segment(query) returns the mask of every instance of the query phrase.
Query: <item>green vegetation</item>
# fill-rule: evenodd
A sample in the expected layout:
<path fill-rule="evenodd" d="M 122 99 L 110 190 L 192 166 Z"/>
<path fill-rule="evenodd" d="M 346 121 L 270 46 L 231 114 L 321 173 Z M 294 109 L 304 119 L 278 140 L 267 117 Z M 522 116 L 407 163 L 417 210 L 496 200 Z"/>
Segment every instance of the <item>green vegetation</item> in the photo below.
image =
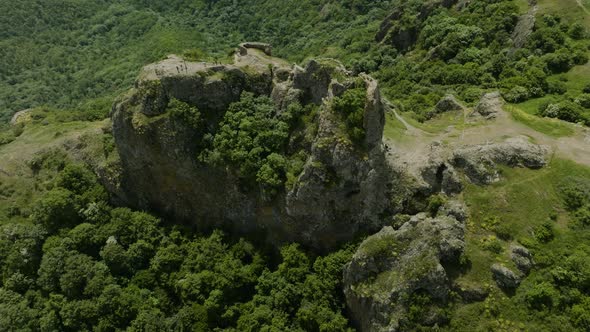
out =
<path fill-rule="evenodd" d="M 236 44 L 249 39 L 272 43 L 274 54 L 299 64 L 311 56 L 334 57 L 356 73 L 367 72 L 379 79 L 383 95 L 396 104 L 412 125 L 431 133 L 442 133 L 451 123 L 466 126 L 464 114 L 443 114 L 431 120 L 433 106 L 446 94 L 451 92 L 471 107 L 485 91 L 498 90 L 512 105 L 508 109 L 513 119 L 551 137 L 573 136 L 575 127 L 560 120 L 590 125 L 590 66 L 588 62 L 590 17 L 582 8 L 590 9 L 589 0 L 538 0 L 539 11 L 533 32 L 520 49 L 514 48 L 512 35 L 520 15 L 529 9 L 526 0 L 486 0 L 466 2 L 465 8 L 424 8 L 423 1 L 235 0 L 89 0 L 0 2 L 3 19 L 0 23 L 0 151 L 4 159 L 0 173 L 0 331 L 117 331 L 195 330 L 200 331 L 350 331 L 342 293 L 342 270 L 355 248 L 316 257 L 291 244 L 276 252 L 219 230 L 204 235 L 138 211 L 108 205 L 109 197 L 92 172 L 69 157 L 59 146 L 75 136 L 106 159 L 115 158 L 113 138 L 99 121 L 108 117 L 114 96 L 131 87 L 140 67 L 175 52 L 188 60 L 227 62 Z M 470 208 L 464 271 L 458 281 L 491 291 L 484 302 L 460 303 L 453 294 L 443 316 L 450 319 L 444 331 L 590 331 L 590 170 L 565 160 L 554 160 L 542 170 L 502 169 L 504 180 L 485 188 L 469 185 L 463 195 Z M 200 161 L 228 166 L 246 186 L 259 188 L 269 200 L 294 184 L 308 157 L 303 147 L 317 132 L 318 107 L 293 104 L 279 114 L 268 97 L 246 93 L 224 113 L 220 128 L 208 129 L 201 110 L 175 99 L 170 101 L 167 115 L 199 134 Z M 499 262 L 517 271 L 510 258 L 510 245 L 518 243 L 532 251 L 536 266 L 513 295 L 493 286 L 489 266 Z M 333 111 L 344 120 L 342 131 L 358 147 L 363 141 L 364 88 L 350 89 L 332 102 Z M 409 321 L 417 326 L 428 317 L 432 299 L 417 292 L 410 300 Z M 359 248 L 371 256 L 394 251 L 404 244 L 383 240 Z M 389 113 L 384 136 L 397 140 L 404 139 L 405 126 Z M 434 216 L 447 199 L 435 194 L 423 205 Z M 21 125 L 6 125 L 15 112 L 30 108 Z M 379 38 L 382 21 L 395 10 L 400 15 Z M 395 272 L 380 276 L 379 287 L 387 287 Z M 26 169 L 11 160 L 17 155 L 29 161 Z M 408 216 L 396 216 L 396 227 Z"/>
<path fill-rule="evenodd" d="M 37 155 L 29 165 L 37 175 L 33 180 L 41 190 L 28 212 L 28 206 L 13 206 L 12 216 L 0 223 L 0 330 L 54 330 L 67 331 L 116 330 L 140 331 L 189 330 L 207 331 L 215 329 L 230 331 L 265 330 L 346 331 L 349 327 L 343 312 L 341 285 L 342 268 L 350 258 L 352 248 L 315 258 L 307 255 L 296 245 L 285 246 L 278 257 L 271 251 L 256 247 L 246 240 L 227 237 L 220 231 L 198 235 L 188 229 L 166 226 L 150 214 L 109 206 L 105 191 L 91 172 L 83 166 L 72 162 L 59 150 L 51 150 Z M 17 191 L 3 195 L 20 195 Z"/>
<path fill-rule="evenodd" d="M 339 97 L 335 97 L 333 101 L 333 110 L 345 118 L 346 130 L 349 137 L 353 142 L 359 145 L 363 143 L 365 136 L 364 123 L 363 125 L 364 115 L 364 111 L 366 100 L 366 90 L 363 86 L 358 88 L 350 89 L 346 91 Z"/>
<path fill-rule="evenodd" d="M 5 122 L 15 111 L 43 105 L 64 108 L 78 107 L 80 103 L 98 98 L 108 100 L 130 86 L 139 68 L 170 53 L 180 54 L 193 61 L 225 61 L 230 50 L 243 40 L 257 40 L 272 43 L 275 55 L 300 63 L 310 55 L 338 58 L 355 71 L 371 73 L 379 79 L 385 95 L 421 121 L 425 120 L 435 103 L 447 92 L 452 92 L 468 103 L 474 103 L 485 90 L 500 89 L 507 100 L 517 102 L 553 95 L 573 101 L 578 95 L 562 96 L 576 92 L 576 88 L 555 79 L 571 76 L 587 62 L 588 33 L 589 23 L 571 12 L 580 12 L 575 0 L 567 0 L 570 11 L 554 6 L 551 0 L 540 2 L 541 10 L 533 33 L 522 49 L 513 50 L 511 35 L 526 2 L 510 0 L 469 2 L 464 10 L 439 8 L 413 19 L 422 9 L 422 1 L 356 1 L 352 2 L 259 0 L 237 3 L 229 0 L 205 1 L 173 0 L 163 4 L 135 0 L 115 1 L 45 1 L 41 4 L 28 0 L 13 6 L 4 4 L 3 11 L 8 19 L 1 26 L 0 74 L 2 78 L 0 116 Z M 393 23 L 382 42 L 378 42 L 381 22 L 394 10 L 399 11 L 401 18 Z M 37 20 L 29 21 L 30 12 L 43 13 Z M 582 76 L 570 82 L 587 85 L 587 79 Z"/>
<path fill-rule="evenodd" d="M 505 109 L 511 114 L 513 119 L 524 124 L 537 131 L 553 137 L 561 137 L 570 136 L 575 133 L 574 127 L 570 124 L 554 119 L 540 118 L 529 114 L 514 106 L 507 106 Z"/>
<path fill-rule="evenodd" d="M 590 170 L 566 160 L 553 160 L 547 168 L 535 171 L 521 169 L 503 170 L 504 180 L 487 188 L 469 186 L 464 194 L 471 211 L 468 238 L 467 253 L 472 267 L 459 279 L 470 284 L 483 285 L 494 284 L 488 271 L 492 263 L 498 262 L 511 266 L 509 245 L 515 242 L 525 246 L 534 254 L 536 267 L 511 297 L 496 288 L 492 288 L 490 296 L 485 302 L 455 305 L 449 330 L 461 330 L 498 329 L 502 326 L 522 327 L 530 330 L 543 331 L 584 331 L 588 329 L 588 285 L 586 281 L 590 249 L 586 244 L 590 238 L 590 228 L 584 222 L 590 197 Z"/>
<path fill-rule="evenodd" d="M 278 117 L 276 115 L 275 108 L 270 98 L 262 96 L 257 98 L 251 93 L 244 92 L 239 101 L 230 105 L 213 139 L 212 149 L 204 152 L 202 158 L 211 163 L 224 163 L 232 166 L 239 171 L 239 176 L 244 179 L 257 182 L 269 196 L 274 196 L 286 181 L 287 160 L 285 156 L 285 152 L 290 133 L 290 123 L 296 123 L 302 109 L 299 105 L 290 108 Z"/>

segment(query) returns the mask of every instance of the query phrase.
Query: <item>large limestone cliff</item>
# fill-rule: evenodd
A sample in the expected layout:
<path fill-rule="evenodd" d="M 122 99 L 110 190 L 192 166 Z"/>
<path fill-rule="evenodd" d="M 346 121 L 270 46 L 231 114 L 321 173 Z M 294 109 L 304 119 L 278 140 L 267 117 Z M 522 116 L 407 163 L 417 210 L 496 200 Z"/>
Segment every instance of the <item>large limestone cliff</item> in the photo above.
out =
<path fill-rule="evenodd" d="M 360 232 L 372 232 L 384 226 L 379 216 L 389 211 L 388 190 L 391 181 L 381 144 L 384 121 L 384 113 L 377 83 L 368 76 L 352 77 L 343 67 L 333 60 L 310 61 L 305 67 L 291 66 L 259 49 L 249 48 L 243 43 L 233 63 L 223 65 L 189 62 L 173 56 L 144 68 L 134 88 L 116 102 L 112 111 L 113 131 L 123 170 L 120 188 L 115 194 L 122 203 L 155 212 L 203 228 L 220 227 L 239 232 L 263 232 L 271 242 L 295 241 L 319 250 L 328 249 L 343 241 L 349 240 Z M 197 157 L 206 144 L 205 136 L 214 137 L 230 104 L 237 101 L 244 91 L 272 98 L 276 114 L 283 112 L 292 104 L 316 105 L 317 114 L 307 126 L 318 129 L 304 133 L 310 138 L 301 143 L 301 133 L 292 132 L 285 154 L 302 151 L 305 157 L 303 169 L 292 184 L 286 185 L 271 199 L 260 188 L 243 185 L 234 169 L 228 165 L 210 164 Z M 334 98 L 359 85 L 366 90 L 362 124 L 365 135 L 363 141 L 354 143 L 343 134 L 344 119 L 331 107 Z M 168 104 L 175 99 L 196 107 L 204 118 L 206 134 L 193 129 L 189 124 L 168 114 Z"/>

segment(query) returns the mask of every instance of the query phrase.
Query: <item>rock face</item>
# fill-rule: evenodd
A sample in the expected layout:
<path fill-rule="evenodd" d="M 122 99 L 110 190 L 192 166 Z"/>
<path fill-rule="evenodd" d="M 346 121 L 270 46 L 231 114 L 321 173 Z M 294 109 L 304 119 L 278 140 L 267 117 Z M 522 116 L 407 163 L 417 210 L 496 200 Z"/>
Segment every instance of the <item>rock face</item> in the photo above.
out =
<path fill-rule="evenodd" d="M 500 288 L 509 290 L 517 288 L 520 285 L 521 279 L 518 275 L 509 269 L 504 266 L 500 264 L 494 264 L 491 268 L 492 276 Z"/>
<path fill-rule="evenodd" d="M 432 218 L 424 214 L 415 215 L 398 230 L 389 226 L 384 228 L 378 233 L 366 239 L 361 245 L 344 271 L 344 292 L 353 319 L 362 331 L 404 331 L 407 317 L 407 313 L 413 294 L 424 293 L 437 303 L 446 303 L 449 294 L 450 284 L 444 265 L 457 263 L 465 247 L 464 234 L 465 222 L 457 220 L 454 216 L 440 213 L 438 217 Z M 421 322 L 425 325 L 434 324 L 444 318 L 436 315 L 433 309 L 431 317 Z"/>
<path fill-rule="evenodd" d="M 511 49 L 511 53 L 513 53 L 524 46 L 529 36 L 533 33 L 536 20 L 536 16 L 538 9 L 538 7 L 535 0 L 529 0 L 529 5 L 530 7 L 529 11 L 520 17 L 519 18 L 516 26 L 512 34 L 513 45 L 513 49 Z"/>
<path fill-rule="evenodd" d="M 353 77 L 334 61 L 312 61 L 304 68 L 291 68 L 279 59 L 269 57 L 262 52 L 248 52 L 244 55 L 240 49 L 233 65 L 218 65 L 188 62 L 173 56 L 159 63 L 147 66 L 140 75 L 135 88 L 115 102 L 112 113 L 113 131 L 123 170 L 120 192 L 116 193 L 120 201 L 136 208 L 150 210 L 203 228 L 220 227 L 241 233 L 250 232 L 268 234 L 271 242 L 295 241 L 319 250 L 331 248 L 340 242 L 350 240 L 358 231 L 376 231 L 384 225 L 378 216 L 388 209 L 389 175 L 381 145 L 384 115 L 377 83 L 369 76 Z M 204 137 L 185 123 L 174 119 L 167 112 L 167 105 L 173 98 L 197 107 L 205 120 L 208 134 L 213 136 L 229 105 L 238 100 L 243 91 L 271 97 L 278 115 L 294 102 L 302 105 L 315 104 L 319 110 L 312 125 L 318 127 L 307 145 L 301 147 L 307 156 L 303 168 L 291 187 L 283 189 L 270 201 L 259 189 L 243 186 L 230 167 L 215 166 L 197 159 Z M 366 88 L 366 100 L 363 112 L 363 128 L 366 133 L 362 148 L 345 139 L 341 130 L 343 119 L 330 108 L 331 99 L 357 84 Z M 298 144 L 294 137 L 289 143 L 290 147 Z"/>

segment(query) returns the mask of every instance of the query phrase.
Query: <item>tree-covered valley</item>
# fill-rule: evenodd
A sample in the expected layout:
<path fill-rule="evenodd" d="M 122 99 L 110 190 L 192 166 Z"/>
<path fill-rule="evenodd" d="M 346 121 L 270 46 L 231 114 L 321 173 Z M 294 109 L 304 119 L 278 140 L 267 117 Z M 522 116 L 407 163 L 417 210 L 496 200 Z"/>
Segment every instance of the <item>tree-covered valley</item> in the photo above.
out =
<path fill-rule="evenodd" d="M 590 3 L 586 0 L 318 0 L 284 1 L 176 0 L 0 1 L 0 331 L 590 331 Z"/>

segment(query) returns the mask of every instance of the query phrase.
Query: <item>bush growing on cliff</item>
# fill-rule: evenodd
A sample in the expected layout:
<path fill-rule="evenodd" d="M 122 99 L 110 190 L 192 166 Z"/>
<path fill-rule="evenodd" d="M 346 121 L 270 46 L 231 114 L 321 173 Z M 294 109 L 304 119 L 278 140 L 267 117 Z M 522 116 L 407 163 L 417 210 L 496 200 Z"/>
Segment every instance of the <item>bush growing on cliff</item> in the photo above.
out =
<path fill-rule="evenodd" d="M 348 135 L 355 144 L 362 144 L 365 137 L 364 122 L 364 111 L 366 100 L 366 90 L 363 88 L 353 88 L 355 89 L 350 89 L 345 92 L 339 97 L 335 97 L 333 100 L 333 109 L 345 119 L 346 129 Z"/>
<path fill-rule="evenodd" d="M 169 103 L 167 108 L 171 115 L 171 117 L 182 122 L 182 123 L 187 125 L 191 128 L 195 130 L 202 130 L 204 122 L 200 113 L 196 107 L 188 104 L 177 99 L 173 98 Z"/>

